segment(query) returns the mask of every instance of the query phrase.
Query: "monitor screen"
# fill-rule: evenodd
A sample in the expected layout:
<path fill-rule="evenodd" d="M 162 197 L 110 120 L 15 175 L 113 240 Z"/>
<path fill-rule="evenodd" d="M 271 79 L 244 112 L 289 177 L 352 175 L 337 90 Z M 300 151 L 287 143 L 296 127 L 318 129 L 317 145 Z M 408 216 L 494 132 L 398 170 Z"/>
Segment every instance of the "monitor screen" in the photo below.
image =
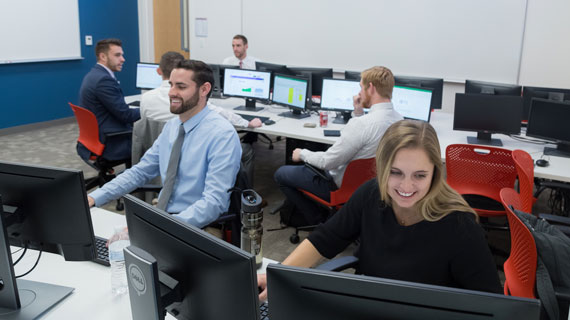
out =
<path fill-rule="evenodd" d="M 518 85 L 510 84 L 505 84 L 485 82 L 470 80 L 466 80 L 465 85 L 465 93 L 470 94 L 479 94 L 500 95 L 517 96 L 521 96 L 522 87 Z"/>
<path fill-rule="evenodd" d="M 311 94 L 315 96 L 322 96 L 322 83 L 324 78 L 333 78 L 333 68 L 318 68 L 296 67 L 287 67 L 291 72 L 297 75 L 301 75 L 303 76 L 307 74 L 311 74 Z"/>
<path fill-rule="evenodd" d="M 361 72 L 353 71 L 345 71 L 344 75 L 346 80 L 355 80 L 360 81 L 361 79 Z"/>
<path fill-rule="evenodd" d="M 544 154 L 557 156 L 570 157 L 570 131 L 568 128 L 568 119 L 570 119 L 570 102 L 565 102 L 555 101 L 544 99 L 534 98 L 531 102 L 530 110 L 526 135 L 528 136 L 554 140 L 557 144 L 557 149 L 546 147 Z"/>
<path fill-rule="evenodd" d="M 404 86 L 408 86 L 424 88 L 431 89 L 432 91 L 431 109 L 442 109 L 443 83 L 443 79 L 439 78 L 411 77 L 413 76 L 395 76 L 395 85 Z"/>
<path fill-rule="evenodd" d="M 431 110 L 432 91 L 428 89 L 400 86 L 395 86 L 393 90 L 391 101 L 396 111 L 405 118 L 429 122 Z"/>
<path fill-rule="evenodd" d="M 267 269 L 269 318 L 273 320 L 298 319 L 412 319 L 508 319 L 536 320 L 540 319 L 540 300 L 521 298 L 482 292 L 373 277 L 343 273 L 293 267 L 282 265 L 269 265 Z"/>
<path fill-rule="evenodd" d="M 271 72 L 266 72 L 242 69 L 237 69 L 225 68 L 224 78 L 223 95 L 256 99 L 269 100 L 270 92 L 270 86 Z"/>
<path fill-rule="evenodd" d="M 274 103 L 284 105 L 294 109 L 304 110 L 306 104 L 308 84 L 308 80 L 305 78 L 276 74 L 274 77 L 273 98 L 272 99 Z"/>
<path fill-rule="evenodd" d="M 180 319 L 259 319 L 259 307 L 255 256 L 211 235 L 203 230 L 177 220 L 167 213 L 128 194 L 125 198 L 126 217 L 131 245 L 143 250 L 156 259 L 159 271 L 178 282 L 180 293 L 179 301 L 164 306 L 169 313 Z M 137 293 L 130 292 L 131 304 L 132 308 L 138 304 Z"/>
<path fill-rule="evenodd" d="M 473 137 L 468 137 L 468 142 L 475 144 L 482 144 L 503 145 L 498 139 L 491 139 L 491 133 L 520 134 L 522 111 L 522 96 L 503 96 L 479 94 L 466 94 L 456 93 L 453 129 L 463 131 L 474 131 L 478 133 L 478 140 L 473 140 Z"/>
<path fill-rule="evenodd" d="M 162 76 L 157 73 L 157 70 L 159 66 L 158 64 L 146 63 L 137 63 L 136 80 L 136 87 L 139 89 L 154 89 L 160 87 L 163 81 Z"/>
<path fill-rule="evenodd" d="M 323 89 L 321 97 L 321 109 L 344 112 L 350 112 L 354 110 L 353 103 L 353 97 L 359 93 L 361 89 L 359 81 L 338 79 L 323 79 L 323 83 L 322 87 Z"/>
<path fill-rule="evenodd" d="M 570 101 L 570 89 L 549 88 L 541 87 L 534 87 L 524 86 L 523 89 L 523 121 L 528 120 L 528 116 L 530 111 L 530 107 L 532 98 L 538 98 L 547 99 L 555 101 Z"/>

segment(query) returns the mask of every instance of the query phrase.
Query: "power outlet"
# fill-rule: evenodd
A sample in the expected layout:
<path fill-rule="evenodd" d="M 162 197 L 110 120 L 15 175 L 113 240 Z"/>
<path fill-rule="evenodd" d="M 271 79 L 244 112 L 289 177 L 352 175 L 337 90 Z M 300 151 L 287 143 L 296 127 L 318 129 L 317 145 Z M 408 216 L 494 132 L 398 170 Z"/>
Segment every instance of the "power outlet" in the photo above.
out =
<path fill-rule="evenodd" d="M 86 35 L 85 38 L 85 44 L 88 46 L 92 46 L 93 44 L 93 40 L 91 35 Z"/>

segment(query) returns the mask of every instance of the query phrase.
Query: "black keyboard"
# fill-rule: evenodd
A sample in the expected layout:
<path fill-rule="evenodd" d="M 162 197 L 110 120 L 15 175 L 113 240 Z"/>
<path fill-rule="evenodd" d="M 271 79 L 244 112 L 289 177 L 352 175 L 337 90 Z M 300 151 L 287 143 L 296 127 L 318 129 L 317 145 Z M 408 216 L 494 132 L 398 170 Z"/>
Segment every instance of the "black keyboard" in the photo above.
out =
<path fill-rule="evenodd" d="M 107 242 L 108 240 L 104 238 L 95 236 L 96 253 L 96 257 L 93 261 L 100 264 L 107 266 L 110 266 L 108 250 L 107 246 Z"/>
<path fill-rule="evenodd" d="M 260 319 L 263 320 L 269 320 L 268 313 L 268 303 L 266 302 L 262 302 L 264 303 L 260 304 L 260 315 L 261 315 Z"/>
<path fill-rule="evenodd" d="M 140 101 L 136 100 L 137 101 L 133 101 L 127 104 L 130 106 L 133 106 L 140 107 Z"/>
<path fill-rule="evenodd" d="M 254 118 L 258 118 L 262 121 L 260 122 L 266 122 L 264 121 L 269 120 L 269 117 L 265 117 L 253 115 L 242 114 L 236 113 L 244 119 L 248 121 L 250 121 L 254 119 Z"/>

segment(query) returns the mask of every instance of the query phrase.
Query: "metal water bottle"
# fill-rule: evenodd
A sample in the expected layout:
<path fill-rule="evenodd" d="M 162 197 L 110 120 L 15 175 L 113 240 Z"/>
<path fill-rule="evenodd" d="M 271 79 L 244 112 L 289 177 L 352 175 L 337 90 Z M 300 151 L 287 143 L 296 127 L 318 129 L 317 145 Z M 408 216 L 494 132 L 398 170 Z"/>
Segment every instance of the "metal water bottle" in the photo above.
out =
<path fill-rule="evenodd" d="M 263 216 L 263 210 L 261 206 L 262 199 L 253 189 L 247 189 L 242 192 L 241 199 L 241 209 L 240 213 L 242 226 L 241 231 L 241 249 L 255 255 L 256 259 L 256 264 L 258 268 L 262 266 L 262 238 L 263 230 L 262 226 Z"/>

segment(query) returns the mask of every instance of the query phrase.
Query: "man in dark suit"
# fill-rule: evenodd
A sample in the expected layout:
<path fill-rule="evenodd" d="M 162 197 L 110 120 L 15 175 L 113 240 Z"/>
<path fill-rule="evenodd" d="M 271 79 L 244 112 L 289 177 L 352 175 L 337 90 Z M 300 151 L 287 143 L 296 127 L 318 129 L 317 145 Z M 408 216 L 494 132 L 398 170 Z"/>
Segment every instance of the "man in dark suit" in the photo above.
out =
<path fill-rule="evenodd" d="M 132 109 L 125 103 L 123 93 L 118 82 L 115 77 L 114 72 L 120 72 L 125 61 L 123 54 L 122 44 L 119 39 L 103 39 L 96 44 L 95 52 L 98 62 L 84 78 L 79 92 L 79 104 L 95 114 L 99 126 L 100 140 L 106 134 L 117 132 L 132 130 L 133 123 L 141 117 L 139 109 Z M 102 157 L 109 160 L 118 160 L 130 158 L 132 141 L 131 134 L 110 138 L 105 141 L 106 146 Z M 78 143 L 78 153 L 84 159 L 90 157 L 90 152 Z"/>

